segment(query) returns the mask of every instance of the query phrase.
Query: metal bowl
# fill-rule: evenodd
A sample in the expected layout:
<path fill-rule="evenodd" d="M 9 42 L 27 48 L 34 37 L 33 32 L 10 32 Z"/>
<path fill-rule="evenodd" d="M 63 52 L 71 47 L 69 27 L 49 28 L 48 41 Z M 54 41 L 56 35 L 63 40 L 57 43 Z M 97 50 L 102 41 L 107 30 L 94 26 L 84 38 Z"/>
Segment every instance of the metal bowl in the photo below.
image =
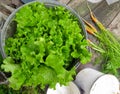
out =
<path fill-rule="evenodd" d="M 12 37 L 13 36 L 15 31 L 16 31 L 16 22 L 12 20 L 15 18 L 15 14 L 23 7 L 32 3 L 36 2 L 37 1 L 33 1 L 31 2 L 30 2 L 26 4 L 23 5 L 15 10 L 7 19 L 0 33 L 0 47 L 1 53 L 3 58 L 7 58 L 5 57 L 7 56 L 4 49 L 5 44 L 5 40 L 9 37 Z M 46 0 L 39 0 L 39 2 L 44 3 L 45 6 L 48 7 L 62 6 L 66 8 L 68 10 L 77 18 L 78 18 L 78 20 L 83 32 L 82 32 L 85 38 L 87 39 L 87 34 L 85 30 L 83 20 L 82 22 L 81 18 L 73 9 L 66 5 L 56 1 Z M 76 66 L 77 69 L 80 64 L 78 61 L 75 66 Z"/>

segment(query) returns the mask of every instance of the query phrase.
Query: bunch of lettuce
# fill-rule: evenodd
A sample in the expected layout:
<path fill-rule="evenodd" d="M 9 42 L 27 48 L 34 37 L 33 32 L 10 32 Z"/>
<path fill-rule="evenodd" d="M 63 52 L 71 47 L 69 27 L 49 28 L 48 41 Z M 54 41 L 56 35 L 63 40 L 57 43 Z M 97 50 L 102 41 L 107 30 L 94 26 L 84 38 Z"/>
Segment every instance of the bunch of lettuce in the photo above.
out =
<path fill-rule="evenodd" d="M 54 88 L 57 82 L 58 83 L 66 85 L 68 82 L 73 80 L 73 76 L 75 75 L 75 67 L 68 69 L 69 66 L 75 62 L 71 62 L 78 59 L 79 61 L 85 64 L 86 63 L 90 60 L 91 55 L 87 49 L 87 42 L 84 38 L 84 37 L 81 33 L 83 32 L 76 17 L 71 14 L 68 10 L 61 6 L 57 6 L 53 8 L 47 7 L 42 4 L 38 2 L 36 2 L 25 6 L 19 10 L 16 14 L 15 20 L 17 24 L 17 29 L 13 37 L 8 38 L 6 41 L 5 49 L 7 56 L 2 65 L 2 69 L 3 68 L 5 72 L 11 72 L 11 76 L 8 79 L 10 83 L 9 86 L 16 90 L 18 90 L 22 87 L 26 86 L 27 87 L 31 86 L 36 88 L 39 84 L 41 88 L 43 88 L 47 85 L 48 85 L 52 88 Z"/>

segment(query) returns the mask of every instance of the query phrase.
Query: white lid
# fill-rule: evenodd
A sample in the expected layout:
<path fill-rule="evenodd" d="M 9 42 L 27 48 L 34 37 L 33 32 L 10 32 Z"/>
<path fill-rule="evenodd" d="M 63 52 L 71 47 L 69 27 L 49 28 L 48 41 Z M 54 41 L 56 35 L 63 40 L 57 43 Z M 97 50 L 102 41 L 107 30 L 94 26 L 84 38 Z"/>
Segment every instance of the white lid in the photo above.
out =
<path fill-rule="evenodd" d="M 107 74 L 108 75 L 104 75 L 99 78 L 98 79 L 93 85 L 90 91 L 90 94 L 120 94 L 119 87 L 119 82 L 115 76 Z"/>
<path fill-rule="evenodd" d="M 56 85 L 56 90 L 50 89 L 50 87 L 47 91 L 47 94 L 81 94 L 79 90 L 76 85 L 72 82 L 71 83 L 70 81 L 69 86 L 60 86 L 60 84 L 58 82 Z"/>

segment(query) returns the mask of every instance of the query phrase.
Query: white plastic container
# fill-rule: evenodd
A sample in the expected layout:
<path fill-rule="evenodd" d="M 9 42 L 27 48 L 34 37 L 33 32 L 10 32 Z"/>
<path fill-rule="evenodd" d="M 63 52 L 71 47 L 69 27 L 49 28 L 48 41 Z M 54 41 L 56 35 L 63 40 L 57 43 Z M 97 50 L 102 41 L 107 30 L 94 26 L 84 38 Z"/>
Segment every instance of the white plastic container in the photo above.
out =
<path fill-rule="evenodd" d="M 114 3 L 120 1 L 118 0 L 106 0 L 107 4 L 110 5 Z M 94 3 L 98 3 L 104 0 L 88 0 L 89 2 Z"/>
<path fill-rule="evenodd" d="M 102 1 L 103 0 L 88 0 L 89 2 L 94 3 L 98 3 Z"/>
<path fill-rule="evenodd" d="M 68 86 L 60 86 L 60 84 L 58 82 L 56 85 L 56 90 L 50 89 L 50 87 L 47 91 L 47 94 L 81 94 L 80 91 L 76 85 L 72 82 L 70 82 Z"/>
<path fill-rule="evenodd" d="M 100 72 L 90 68 L 86 68 L 82 70 L 77 74 L 75 82 L 84 92 L 84 94 L 120 94 L 119 87 L 119 83 L 118 79 L 114 76 L 109 74 L 104 74 Z"/>
<path fill-rule="evenodd" d="M 120 0 L 106 0 L 108 4 L 109 5 L 119 1 Z"/>

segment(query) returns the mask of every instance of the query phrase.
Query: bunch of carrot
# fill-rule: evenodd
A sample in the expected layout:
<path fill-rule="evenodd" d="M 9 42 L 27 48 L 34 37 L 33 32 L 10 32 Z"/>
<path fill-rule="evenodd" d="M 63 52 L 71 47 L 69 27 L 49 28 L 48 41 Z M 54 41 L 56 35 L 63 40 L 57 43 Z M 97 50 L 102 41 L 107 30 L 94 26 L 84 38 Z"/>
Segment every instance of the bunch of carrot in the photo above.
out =
<path fill-rule="evenodd" d="M 120 66 L 120 45 L 119 40 L 115 38 L 115 37 L 110 31 L 106 29 L 100 21 L 95 17 L 93 13 L 90 9 L 89 7 L 90 12 L 90 16 L 92 20 L 96 25 L 98 29 L 97 29 L 92 25 L 90 23 L 83 19 L 83 20 L 85 24 L 86 31 L 90 34 L 91 34 L 96 37 L 99 42 L 100 43 L 93 43 L 92 41 L 88 40 L 89 43 L 91 48 L 92 48 L 100 53 L 103 59 L 103 61 L 101 65 L 102 65 L 102 68 L 103 72 L 108 73 L 114 74 L 115 75 L 119 77 L 120 76 L 119 72 Z"/>

